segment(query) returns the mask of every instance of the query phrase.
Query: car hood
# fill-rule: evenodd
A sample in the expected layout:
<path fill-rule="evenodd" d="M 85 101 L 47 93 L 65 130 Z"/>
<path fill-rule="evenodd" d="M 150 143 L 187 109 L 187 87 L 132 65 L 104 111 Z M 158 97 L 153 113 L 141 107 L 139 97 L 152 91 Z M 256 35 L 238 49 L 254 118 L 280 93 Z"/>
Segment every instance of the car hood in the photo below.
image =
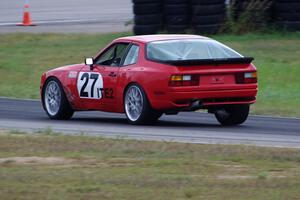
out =
<path fill-rule="evenodd" d="M 82 63 L 79 64 L 75 64 L 63 66 L 50 70 L 51 71 L 69 71 L 73 70 L 75 71 L 79 70 L 86 65 Z"/>

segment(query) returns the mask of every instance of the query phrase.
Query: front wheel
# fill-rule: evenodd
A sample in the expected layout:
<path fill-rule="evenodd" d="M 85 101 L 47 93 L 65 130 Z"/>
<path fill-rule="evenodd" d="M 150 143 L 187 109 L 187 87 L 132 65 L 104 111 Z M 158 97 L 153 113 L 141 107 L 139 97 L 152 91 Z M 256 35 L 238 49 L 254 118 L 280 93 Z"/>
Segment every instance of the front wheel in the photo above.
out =
<path fill-rule="evenodd" d="M 144 91 L 140 86 L 136 84 L 132 84 L 126 89 L 124 97 L 124 109 L 129 123 L 134 124 L 151 124 L 156 122 L 162 114 L 161 112 L 155 111 L 151 108 L 150 104 Z"/>
<path fill-rule="evenodd" d="M 220 123 L 225 126 L 230 126 L 237 125 L 241 124 L 245 122 L 248 116 L 249 112 L 250 105 L 246 105 L 229 105 L 224 107 L 217 110 L 216 109 L 215 116 L 216 118 L 219 122 Z"/>
<path fill-rule="evenodd" d="M 70 119 L 74 113 L 74 112 L 69 103 L 62 88 L 61 83 L 55 78 L 51 78 L 45 83 L 45 87 L 43 91 L 43 102 L 44 108 L 46 112 L 50 119 Z"/>

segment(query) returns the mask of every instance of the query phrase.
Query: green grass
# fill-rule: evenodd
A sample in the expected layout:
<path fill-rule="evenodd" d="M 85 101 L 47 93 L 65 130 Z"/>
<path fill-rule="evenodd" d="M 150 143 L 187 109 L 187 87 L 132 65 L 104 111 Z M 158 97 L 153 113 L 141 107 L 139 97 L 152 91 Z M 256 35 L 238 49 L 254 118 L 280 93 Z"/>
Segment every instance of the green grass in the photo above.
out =
<path fill-rule="evenodd" d="M 298 33 L 278 33 L 270 35 L 271 34 L 262 35 L 250 34 L 243 36 L 219 36 L 215 38 L 219 40 L 239 51 L 243 54 L 252 56 L 256 59 L 254 62 L 258 69 L 259 85 L 259 90 L 257 103 L 253 107 L 253 112 L 257 114 L 282 115 L 285 116 L 295 116 L 300 117 L 300 69 L 300 32 Z"/>
<path fill-rule="evenodd" d="M 39 98 L 39 82 L 42 72 L 49 69 L 64 65 L 83 62 L 84 57 L 94 55 L 114 38 L 131 34 L 129 33 L 116 33 L 112 34 L 99 35 L 77 34 L 5 34 L 0 36 L 0 96 L 28 98 Z M 290 116 L 295 116 L 300 117 L 300 55 L 300 33 L 275 33 L 273 34 L 249 34 L 241 36 L 228 35 L 214 36 L 213 37 L 246 55 L 255 57 L 255 63 L 258 67 L 259 79 L 259 91 L 258 100 L 251 111 L 255 114 L 260 114 Z"/>
<path fill-rule="evenodd" d="M 113 39 L 126 35 L 126 33 L 117 33 L 115 34 L 98 35 L 62 34 L 10 34 L 0 35 L 0 78 L 1 82 L 0 89 L 0 96 L 27 98 L 39 98 L 39 84 L 41 75 L 44 71 L 64 65 L 79 63 L 83 62 L 85 57 L 89 56 L 93 56 Z"/>
<path fill-rule="evenodd" d="M 293 199 L 299 198 L 300 180 L 300 150 L 296 149 L 264 148 L 260 147 L 240 146 L 184 144 L 161 142 L 151 142 L 105 139 L 96 137 L 76 136 L 69 136 L 49 134 L 30 135 L 12 132 L 10 134 L 0 133 L 0 193 L 1 199 L 129 199 L 151 200 L 180 199 L 241 199 L 248 200 L 262 199 L 266 200 Z M 53 161 L 44 162 L 48 159 Z"/>

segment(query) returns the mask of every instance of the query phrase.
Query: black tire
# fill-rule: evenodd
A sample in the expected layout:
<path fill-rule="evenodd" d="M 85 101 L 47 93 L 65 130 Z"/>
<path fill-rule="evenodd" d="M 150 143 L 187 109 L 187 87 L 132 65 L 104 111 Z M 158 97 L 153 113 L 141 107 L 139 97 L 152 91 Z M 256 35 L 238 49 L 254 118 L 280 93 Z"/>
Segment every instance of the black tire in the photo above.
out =
<path fill-rule="evenodd" d="M 186 4 L 176 4 L 172 5 L 165 5 L 164 8 L 164 14 L 168 16 L 169 15 L 188 15 L 189 13 L 189 6 Z"/>
<path fill-rule="evenodd" d="M 290 31 L 300 31 L 300 21 L 296 21 L 292 22 L 293 21 L 289 22 L 291 21 L 280 21 L 276 22 L 276 24 L 279 28 Z"/>
<path fill-rule="evenodd" d="M 226 15 L 221 14 L 219 15 L 212 15 L 202 16 L 198 16 L 196 15 L 192 17 L 192 24 L 198 25 L 213 24 L 220 24 L 224 22 L 226 17 L 224 16 Z"/>
<path fill-rule="evenodd" d="M 292 13 L 278 12 L 280 13 L 276 13 L 276 19 L 280 21 L 300 21 L 300 12 L 296 13 Z"/>
<path fill-rule="evenodd" d="M 134 14 L 139 15 L 156 14 L 158 14 L 162 12 L 162 5 L 157 3 L 150 3 L 148 4 L 134 4 L 133 6 L 133 10 Z"/>
<path fill-rule="evenodd" d="M 131 1 L 135 4 L 153 3 L 161 3 L 161 0 L 133 0 Z"/>
<path fill-rule="evenodd" d="M 215 112 L 215 116 L 218 121 L 221 125 L 226 126 L 238 125 L 244 123 L 247 119 L 249 114 L 250 106 L 250 105 L 245 104 L 247 105 L 229 105 Z"/>
<path fill-rule="evenodd" d="M 189 2 L 189 0 L 164 0 L 164 4 L 185 4 Z"/>
<path fill-rule="evenodd" d="M 168 25 L 185 25 L 189 24 L 190 17 L 187 15 L 167 15 L 169 16 L 165 16 L 165 23 Z"/>
<path fill-rule="evenodd" d="M 300 12 L 300 2 L 294 2 L 296 3 L 290 2 L 292 3 L 276 3 L 275 6 L 275 12 Z"/>
<path fill-rule="evenodd" d="M 221 27 L 221 25 L 219 24 L 213 24 L 209 25 L 198 25 L 194 26 L 194 28 L 197 34 L 214 34 L 218 33 Z"/>
<path fill-rule="evenodd" d="M 135 35 L 143 35 L 154 34 L 158 33 L 161 29 L 162 25 L 160 24 L 156 24 L 154 25 L 136 25 L 133 27 L 133 31 Z"/>
<path fill-rule="evenodd" d="M 134 17 L 134 21 L 136 25 L 144 25 L 161 24 L 162 22 L 162 15 L 160 14 L 154 14 L 150 15 L 135 15 Z"/>
<path fill-rule="evenodd" d="M 187 25 L 166 25 L 166 29 L 168 33 L 186 33 L 186 30 L 190 27 Z"/>
<path fill-rule="evenodd" d="M 218 5 L 199 5 L 193 6 L 193 12 L 192 10 L 193 15 L 197 15 L 201 16 L 206 15 L 223 14 L 225 13 L 225 5 L 221 4 L 216 4 Z"/>
<path fill-rule="evenodd" d="M 299 2 L 299 0 L 276 0 L 276 2 Z"/>
<path fill-rule="evenodd" d="M 44 87 L 42 91 L 42 101 L 43 107 L 50 119 L 63 120 L 69 119 L 73 116 L 74 112 L 67 99 L 64 91 L 62 85 L 58 79 L 54 77 L 51 77 L 45 82 Z M 45 95 L 46 89 L 49 83 L 52 83 L 50 82 L 54 82 L 58 85 L 60 92 L 60 105 L 58 110 L 55 114 L 51 114 L 50 111 L 48 111 L 46 104 L 46 100 Z"/>
<path fill-rule="evenodd" d="M 225 0 L 191 0 L 191 3 L 194 5 L 203 5 L 218 4 L 225 4 Z"/>
<path fill-rule="evenodd" d="M 154 110 L 152 109 L 145 92 L 142 87 L 141 87 L 137 84 L 132 84 L 127 87 L 125 92 L 124 95 L 124 108 L 127 119 L 129 123 L 135 125 L 152 124 L 154 123 L 161 117 L 162 113 Z M 142 107 L 142 111 L 138 118 L 135 120 L 130 119 L 129 115 L 127 112 L 125 102 L 126 95 L 127 93 L 132 87 L 135 87 L 139 89 L 142 95 L 143 103 Z"/>

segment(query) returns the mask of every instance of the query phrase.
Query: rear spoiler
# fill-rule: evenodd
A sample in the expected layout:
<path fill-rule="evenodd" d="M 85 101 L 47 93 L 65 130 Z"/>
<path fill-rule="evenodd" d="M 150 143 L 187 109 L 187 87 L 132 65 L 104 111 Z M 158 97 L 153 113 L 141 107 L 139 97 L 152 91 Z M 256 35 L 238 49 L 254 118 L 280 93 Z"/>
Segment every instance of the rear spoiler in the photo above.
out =
<path fill-rule="evenodd" d="M 163 63 L 172 65 L 177 66 L 186 66 L 205 65 L 209 65 L 228 64 L 249 64 L 255 59 L 252 57 L 242 57 L 240 58 L 235 58 L 209 59 L 203 59 L 185 60 L 154 60 L 152 61 Z"/>

